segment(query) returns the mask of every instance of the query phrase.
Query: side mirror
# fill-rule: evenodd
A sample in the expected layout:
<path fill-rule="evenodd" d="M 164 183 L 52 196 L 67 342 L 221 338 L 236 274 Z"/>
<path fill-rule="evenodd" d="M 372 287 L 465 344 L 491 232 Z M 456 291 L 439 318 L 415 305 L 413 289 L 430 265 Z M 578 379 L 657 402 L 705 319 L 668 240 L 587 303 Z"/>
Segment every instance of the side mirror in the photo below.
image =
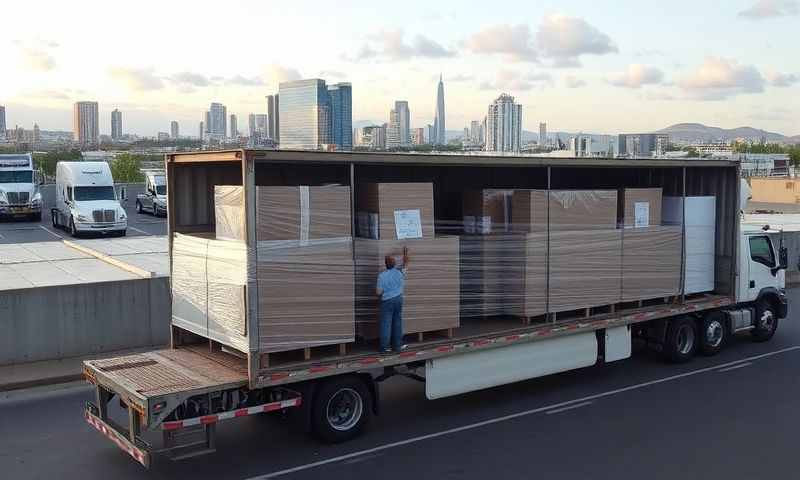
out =
<path fill-rule="evenodd" d="M 788 250 L 786 247 L 782 246 L 779 250 L 779 268 L 785 270 L 788 268 Z"/>

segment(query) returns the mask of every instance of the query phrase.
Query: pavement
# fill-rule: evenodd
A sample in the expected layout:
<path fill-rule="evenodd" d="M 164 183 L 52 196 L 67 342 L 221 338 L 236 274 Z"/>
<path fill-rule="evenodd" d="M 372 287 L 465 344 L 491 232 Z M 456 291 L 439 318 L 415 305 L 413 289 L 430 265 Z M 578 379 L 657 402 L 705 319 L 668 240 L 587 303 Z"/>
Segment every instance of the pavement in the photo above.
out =
<path fill-rule="evenodd" d="M 364 435 L 343 445 L 321 445 L 299 429 L 291 416 L 261 415 L 219 423 L 216 454 L 174 462 L 159 457 L 148 472 L 84 422 L 81 414 L 84 403 L 92 398 L 90 389 L 80 383 L 0 394 L 0 461 L 4 478 L 23 479 L 61 477 L 87 479 L 177 478 L 214 479 L 323 478 L 327 479 L 490 478 L 609 478 L 654 479 L 699 478 L 713 479 L 794 478 L 797 471 L 796 448 L 800 417 L 796 404 L 800 394 L 797 372 L 800 365 L 800 326 L 792 313 L 769 343 L 752 343 L 746 335 L 735 339 L 716 357 L 698 357 L 683 365 L 664 364 L 654 352 L 640 348 L 627 360 L 435 401 L 425 400 L 424 385 L 405 378 L 394 377 L 381 385 L 382 414 L 374 419 Z M 800 289 L 790 291 L 790 305 L 800 300 Z M 121 414 L 114 402 L 112 414 Z"/>
<path fill-rule="evenodd" d="M 33 222 L 26 219 L 15 219 L 3 218 L 0 222 L 0 244 L 37 242 L 50 241 L 59 241 L 63 238 L 70 238 L 69 234 L 64 230 L 53 228 L 48 209 L 43 214 L 42 222 Z M 155 217 L 147 213 L 139 215 L 135 211 L 135 202 L 130 200 L 123 203 L 128 219 L 127 236 L 158 235 L 166 235 L 167 231 L 166 219 L 162 217 Z"/>

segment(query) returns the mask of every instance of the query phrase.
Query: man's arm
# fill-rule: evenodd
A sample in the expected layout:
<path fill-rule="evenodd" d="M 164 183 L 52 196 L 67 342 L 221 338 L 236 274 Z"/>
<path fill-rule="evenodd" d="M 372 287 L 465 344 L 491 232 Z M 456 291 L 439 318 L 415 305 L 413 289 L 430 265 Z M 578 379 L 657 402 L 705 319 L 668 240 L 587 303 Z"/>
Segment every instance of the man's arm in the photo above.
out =
<path fill-rule="evenodd" d="M 378 297 L 381 297 L 383 294 L 384 289 L 382 287 L 381 281 L 381 277 L 379 276 L 377 281 L 376 286 L 375 292 Z"/>
<path fill-rule="evenodd" d="M 405 246 L 403 248 L 403 270 L 407 269 L 410 262 L 410 257 L 409 253 L 408 248 L 409 247 Z"/>

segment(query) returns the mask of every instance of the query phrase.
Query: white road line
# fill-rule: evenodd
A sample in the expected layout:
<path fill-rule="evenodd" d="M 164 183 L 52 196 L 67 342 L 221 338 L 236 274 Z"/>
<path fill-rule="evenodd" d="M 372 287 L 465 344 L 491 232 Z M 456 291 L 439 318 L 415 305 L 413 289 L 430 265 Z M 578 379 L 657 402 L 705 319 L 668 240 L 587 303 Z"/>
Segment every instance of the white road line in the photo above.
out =
<path fill-rule="evenodd" d="M 135 231 L 147 236 L 150 236 L 151 234 L 147 232 L 134 227 L 129 225 L 127 228 L 131 230 Z"/>
<path fill-rule="evenodd" d="M 0 239 L 4 239 L 5 238 L 1 233 L 0 235 Z"/>
<path fill-rule="evenodd" d="M 46 227 L 42 225 L 39 225 L 39 227 L 52 235 L 60 239 L 63 238 L 62 236 L 54 232 Z"/>
<path fill-rule="evenodd" d="M 717 370 L 719 372 L 726 372 L 746 367 L 752 365 L 752 362 L 746 362 L 740 364 Z"/>
<path fill-rule="evenodd" d="M 548 415 L 556 414 L 564 412 L 571 410 L 581 408 L 595 403 L 591 401 L 588 401 L 557 409 L 546 411 L 545 414 Z"/>
<path fill-rule="evenodd" d="M 709 372 L 748 361 L 752 361 L 773 356 L 800 349 L 800 345 L 775 351 L 740 359 L 730 362 L 642 383 L 541 407 L 458 427 L 411 438 L 374 447 L 331 458 L 294 467 L 258 476 L 250 477 L 244 480 L 266 480 L 358 457 L 394 448 L 477 428 L 555 409 L 631 391 L 696 375 Z"/>

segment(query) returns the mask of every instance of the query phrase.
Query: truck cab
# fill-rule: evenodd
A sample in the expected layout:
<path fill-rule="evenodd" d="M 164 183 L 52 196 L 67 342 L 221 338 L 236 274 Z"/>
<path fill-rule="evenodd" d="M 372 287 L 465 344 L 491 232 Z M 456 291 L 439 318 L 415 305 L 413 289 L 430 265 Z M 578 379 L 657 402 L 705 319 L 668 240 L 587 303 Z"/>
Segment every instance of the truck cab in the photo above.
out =
<path fill-rule="evenodd" d="M 127 215 L 118 200 L 114 187 L 114 182 L 109 166 L 106 162 L 59 162 L 57 166 L 56 181 L 56 207 L 51 210 L 53 227 L 64 228 L 74 237 L 84 233 L 116 234 L 124 237 L 127 227 Z"/>
<path fill-rule="evenodd" d="M 42 199 L 39 187 L 41 176 L 33 169 L 33 162 L 31 154 L 9 154 L 0 156 L 0 215 L 17 217 L 23 216 L 35 221 L 41 221 Z"/>
<path fill-rule="evenodd" d="M 136 204 L 136 211 L 140 214 L 146 212 L 150 213 L 155 216 L 167 216 L 167 195 L 166 176 L 164 170 L 150 170 L 144 172 L 145 176 L 145 192 L 137 195 Z"/>

